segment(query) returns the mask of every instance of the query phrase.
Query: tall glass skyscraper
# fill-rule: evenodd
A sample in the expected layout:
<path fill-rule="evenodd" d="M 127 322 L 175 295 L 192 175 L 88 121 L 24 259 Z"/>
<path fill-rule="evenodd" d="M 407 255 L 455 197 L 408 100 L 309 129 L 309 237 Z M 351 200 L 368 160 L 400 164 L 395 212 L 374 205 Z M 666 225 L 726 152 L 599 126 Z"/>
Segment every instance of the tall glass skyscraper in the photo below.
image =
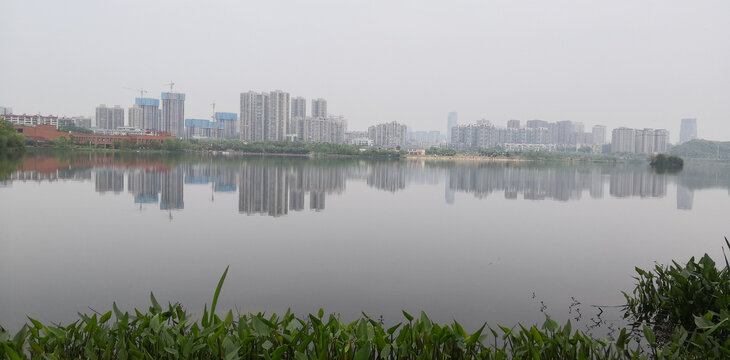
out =
<path fill-rule="evenodd" d="M 683 143 L 697 138 L 697 120 L 694 118 L 681 119 L 680 134 L 679 143 Z"/>
<path fill-rule="evenodd" d="M 448 114 L 447 123 L 447 143 L 451 143 L 451 140 L 452 128 L 457 126 L 458 124 L 458 113 L 456 112 L 451 112 Z"/>

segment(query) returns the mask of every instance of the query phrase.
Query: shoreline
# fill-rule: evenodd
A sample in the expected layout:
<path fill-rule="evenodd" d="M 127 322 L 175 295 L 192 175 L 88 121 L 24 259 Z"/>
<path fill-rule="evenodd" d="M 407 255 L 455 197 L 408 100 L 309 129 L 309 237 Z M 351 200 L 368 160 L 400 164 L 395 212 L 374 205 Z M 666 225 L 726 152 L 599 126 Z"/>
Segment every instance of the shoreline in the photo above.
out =
<path fill-rule="evenodd" d="M 441 161 L 451 161 L 474 162 L 532 162 L 536 160 L 525 159 L 523 158 L 505 158 L 481 156 L 465 156 L 461 155 L 451 156 L 429 155 L 407 155 L 403 158 L 410 160 L 418 160 Z"/>

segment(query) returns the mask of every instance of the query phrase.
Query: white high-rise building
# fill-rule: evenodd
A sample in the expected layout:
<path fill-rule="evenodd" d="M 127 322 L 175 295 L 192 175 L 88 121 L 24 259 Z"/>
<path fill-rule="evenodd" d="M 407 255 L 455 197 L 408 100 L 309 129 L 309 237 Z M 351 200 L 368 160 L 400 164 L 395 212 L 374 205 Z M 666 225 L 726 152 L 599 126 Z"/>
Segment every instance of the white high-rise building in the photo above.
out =
<path fill-rule="evenodd" d="M 141 129 L 158 130 L 160 125 L 159 112 L 159 100 L 151 98 L 135 98 L 135 105 L 129 109 L 129 122 L 130 126 Z M 134 112 L 135 119 L 131 118 Z M 139 108 L 141 111 L 131 109 Z M 139 115 L 139 118 L 135 117 Z"/>
<path fill-rule="evenodd" d="M 613 130 L 612 132 L 611 153 L 618 153 L 622 152 L 627 153 L 632 153 L 635 151 L 635 147 L 636 133 L 634 129 L 624 128 L 626 127 L 621 127 Z"/>
<path fill-rule="evenodd" d="M 381 146 L 390 148 L 401 146 L 401 147 L 406 145 L 407 137 L 407 129 L 406 125 L 400 124 L 394 121 L 392 122 L 375 125 L 368 128 L 368 137 L 373 140 L 375 146 Z"/>
<path fill-rule="evenodd" d="M 140 106 L 136 104 L 129 108 L 128 109 L 128 116 L 129 126 L 138 129 L 144 129 L 143 114 L 143 110 Z"/>
<path fill-rule="evenodd" d="M 251 91 L 240 94 L 240 121 L 241 125 L 240 132 L 241 139 L 247 141 L 261 141 L 265 140 L 264 135 L 264 126 L 265 122 L 268 117 L 268 104 L 269 98 L 267 93 L 259 93 Z"/>
<path fill-rule="evenodd" d="M 592 129 L 592 136 L 593 144 L 598 145 L 602 145 L 606 143 L 606 127 L 602 125 L 595 125 Z"/>
<path fill-rule="evenodd" d="M 311 117 L 316 118 L 320 117 L 322 118 L 326 118 L 328 114 L 327 111 L 327 102 L 325 99 L 319 98 L 317 99 L 313 99 L 312 102 Z"/>
<path fill-rule="evenodd" d="M 270 107 L 269 114 L 269 120 L 266 127 L 267 129 L 266 140 L 273 141 L 281 141 L 286 140 L 288 132 L 288 126 L 290 123 L 290 97 L 289 93 L 278 90 L 270 93 L 269 103 Z"/>
<path fill-rule="evenodd" d="M 302 97 L 295 97 L 291 99 L 291 118 L 293 119 L 298 118 L 302 118 L 306 117 L 306 99 Z"/>
<path fill-rule="evenodd" d="M 275 91 L 268 93 L 259 93 L 251 91 L 241 94 L 240 102 L 241 139 L 248 141 L 282 141 L 286 139 L 288 128 L 290 121 L 290 97 L 289 93 L 279 91 Z"/>
<path fill-rule="evenodd" d="M 645 129 L 641 130 L 635 130 L 635 153 L 641 153 L 650 154 L 654 152 L 655 146 L 655 131 L 652 129 Z"/>
<path fill-rule="evenodd" d="M 184 108 L 185 94 L 180 93 L 162 92 L 161 96 L 163 108 L 161 123 L 158 130 L 169 132 L 172 136 L 181 138 L 185 136 Z"/>
<path fill-rule="evenodd" d="M 116 129 L 124 126 L 124 110 L 118 105 L 116 105 L 112 108 L 106 107 L 106 104 L 102 104 L 96 108 L 96 127 L 102 129 Z"/>
<path fill-rule="evenodd" d="M 611 152 L 639 153 L 648 154 L 665 152 L 667 147 L 669 136 L 669 132 L 664 129 L 646 129 L 638 130 L 621 127 L 613 130 L 612 135 Z"/>
<path fill-rule="evenodd" d="M 326 118 L 317 118 L 309 117 L 292 119 L 292 122 L 296 124 L 296 133 L 299 140 L 306 142 L 323 142 L 336 143 L 340 144 L 345 142 L 346 120 L 341 116 L 331 116 Z"/>

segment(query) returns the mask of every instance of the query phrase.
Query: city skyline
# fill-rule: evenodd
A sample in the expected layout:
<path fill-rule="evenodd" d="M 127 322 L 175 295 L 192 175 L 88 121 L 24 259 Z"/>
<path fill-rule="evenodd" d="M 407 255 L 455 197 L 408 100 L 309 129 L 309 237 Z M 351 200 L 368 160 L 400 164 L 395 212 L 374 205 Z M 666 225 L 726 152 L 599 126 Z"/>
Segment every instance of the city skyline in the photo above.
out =
<path fill-rule="evenodd" d="M 64 3 L 7 1 L 0 5 L 0 11 L 7 16 L 0 26 L 0 40 L 6 49 L 25 56 L 0 58 L 3 80 L 11 86 L 0 89 L 0 106 L 12 107 L 16 113 L 89 116 L 97 104 L 121 104 L 126 110 L 141 87 L 151 94 L 167 90 L 163 84 L 175 81 L 175 91 L 187 94 L 186 111 L 190 118 L 209 119 L 211 101 L 228 112 L 238 108 L 238 94 L 249 89 L 283 89 L 312 100 L 324 96 L 330 103 L 329 112 L 346 116 L 352 129 L 364 130 L 371 124 L 398 121 L 414 129 L 437 129 L 446 133 L 444 115 L 455 110 L 465 122 L 484 118 L 499 124 L 511 119 L 559 121 L 566 120 L 617 127 L 671 128 L 672 143 L 678 140 L 678 119 L 693 117 L 702 122 L 700 138 L 727 140 L 723 135 L 730 133 L 730 111 L 725 104 L 730 92 L 729 76 L 730 49 L 723 45 L 730 26 L 721 15 L 730 12 L 730 3 L 712 0 L 701 4 L 667 1 L 658 6 L 642 2 L 620 1 L 587 5 L 579 1 L 500 3 L 489 2 L 452 4 L 429 2 L 414 4 L 382 2 L 356 6 L 318 1 L 284 6 L 274 3 L 238 4 L 215 2 L 182 7 L 163 1 L 144 5 L 146 11 L 140 15 L 134 2 L 112 2 L 103 6 L 85 0 L 72 12 Z M 320 55 L 311 53 L 311 46 L 305 42 L 282 48 L 274 44 L 287 43 L 293 33 L 331 45 L 332 50 Z M 137 26 L 106 26 L 110 14 L 120 18 L 134 18 Z M 220 25 L 200 33 L 191 23 L 214 22 Z M 163 31 L 174 31 L 176 36 L 160 41 L 153 39 Z M 170 6 L 179 10 L 174 17 L 160 17 Z M 243 43 L 232 41 L 253 33 L 261 34 Z M 32 18 L 34 27 L 23 26 Z M 207 56 L 220 51 L 226 56 Z"/>

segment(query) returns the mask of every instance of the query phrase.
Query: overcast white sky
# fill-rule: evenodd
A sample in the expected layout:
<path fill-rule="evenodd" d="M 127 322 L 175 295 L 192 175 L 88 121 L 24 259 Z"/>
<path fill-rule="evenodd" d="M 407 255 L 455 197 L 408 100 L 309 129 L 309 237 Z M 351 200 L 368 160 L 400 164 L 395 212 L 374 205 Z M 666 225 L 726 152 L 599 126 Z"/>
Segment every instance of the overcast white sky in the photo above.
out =
<path fill-rule="evenodd" d="M 51 1 L 3 0 L 0 4 L 0 106 L 11 106 L 15 112 L 63 115 L 92 115 L 97 104 L 130 106 L 138 93 L 124 88 L 144 88 L 155 98 L 172 79 L 176 91 L 187 93 L 186 118 L 210 118 L 214 100 L 218 111 L 239 112 L 239 93 L 246 91 L 285 90 L 296 96 L 327 98 L 330 113 L 345 115 L 351 130 L 361 130 L 374 123 L 397 120 L 416 130 L 445 130 L 448 111 L 458 111 L 460 124 L 484 118 L 503 126 L 508 119 L 582 120 L 588 130 L 592 125 L 667 128 L 676 142 L 681 117 L 698 117 L 699 137 L 730 141 L 730 0 L 703 1 L 639 0 L 429 1 L 271 1 Z"/>

